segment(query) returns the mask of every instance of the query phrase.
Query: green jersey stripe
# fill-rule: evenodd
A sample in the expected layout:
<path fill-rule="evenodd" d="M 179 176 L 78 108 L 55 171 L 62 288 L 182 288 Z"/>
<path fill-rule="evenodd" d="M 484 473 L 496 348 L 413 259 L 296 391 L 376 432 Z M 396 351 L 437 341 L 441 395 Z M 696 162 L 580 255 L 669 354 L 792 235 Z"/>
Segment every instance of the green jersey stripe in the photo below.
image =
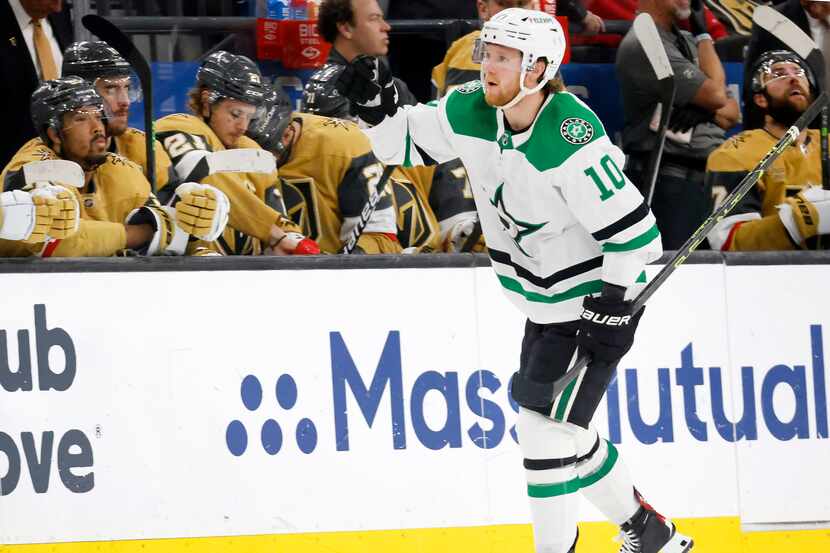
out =
<path fill-rule="evenodd" d="M 602 281 L 598 279 L 582 283 L 558 294 L 546 295 L 535 292 L 525 290 L 517 280 L 504 275 L 498 275 L 498 279 L 502 285 L 506 289 L 524 296 L 527 301 L 541 303 L 553 304 L 584 296 L 601 292 L 602 286 Z"/>
<path fill-rule="evenodd" d="M 602 248 L 604 253 L 608 253 L 623 252 L 638 249 L 650 243 L 656 238 L 660 236 L 660 233 L 658 228 L 655 223 L 652 227 L 640 235 L 624 243 L 620 244 L 606 242 Z"/>

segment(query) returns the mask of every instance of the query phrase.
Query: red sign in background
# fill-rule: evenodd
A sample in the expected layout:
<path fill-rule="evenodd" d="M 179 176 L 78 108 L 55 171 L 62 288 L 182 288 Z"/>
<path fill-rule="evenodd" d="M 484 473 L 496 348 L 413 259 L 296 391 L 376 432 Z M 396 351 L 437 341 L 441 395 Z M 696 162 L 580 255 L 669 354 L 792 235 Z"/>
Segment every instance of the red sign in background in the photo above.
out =
<path fill-rule="evenodd" d="M 260 18 L 257 21 L 256 37 L 257 43 L 257 56 L 259 60 L 279 60 L 286 69 L 311 69 L 323 65 L 328 56 L 331 45 L 323 40 L 318 31 L 316 20 L 275 20 Z"/>

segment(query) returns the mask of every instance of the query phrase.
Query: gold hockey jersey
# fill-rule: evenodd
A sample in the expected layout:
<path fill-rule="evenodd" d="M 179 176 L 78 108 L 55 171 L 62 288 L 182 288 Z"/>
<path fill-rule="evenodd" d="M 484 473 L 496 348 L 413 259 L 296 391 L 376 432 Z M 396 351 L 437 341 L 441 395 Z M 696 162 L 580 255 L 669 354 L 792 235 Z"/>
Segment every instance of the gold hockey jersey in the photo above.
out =
<path fill-rule="evenodd" d="M 436 172 L 436 166 L 415 166 L 413 167 L 398 167 L 392 174 L 390 179 L 394 193 L 393 197 L 397 216 L 397 236 L 402 248 L 413 248 L 420 253 L 428 253 L 441 250 L 441 230 L 438 221 L 429 204 L 429 198 Z"/>
<path fill-rule="evenodd" d="M 709 236 L 710 247 L 727 251 L 776 250 L 792 250 L 800 247 L 792 241 L 778 214 L 777 206 L 806 187 L 812 185 L 821 185 L 820 138 L 819 130 L 807 130 L 807 135 L 803 144 L 793 144 L 784 151 L 727 217 L 721 220 Z M 762 128 L 736 134 L 711 153 L 707 163 L 706 178 L 716 196 L 716 202 L 734 189 L 743 177 L 747 175 L 778 140 Z"/>
<path fill-rule="evenodd" d="M 126 233 L 124 222 L 131 211 L 143 206 L 159 206 L 156 198 L 151 194 L 149 185 L 140 166 L 117 154 L 108 153 L 104 162 L 94 170 L 91 178 L 82 189 L 66 186 L 75 193 L 79 201 L 81 221 L 78 232 L 71 237 L 45 245 L 0 240 L 0 256 L 26 256 L 35 255 L 69 257 L 94 256 L 109 256 L 126 249 Z M 26 143 L 11 160 L 1 175 L 4 190 L 26 188 L 21 169 L 28 162 L 60 158 L 53 150 L 45 145 L 39 137 Z"/>
<path fill-rule="evenodd" d="M 303 126 L 300 137 L 291 149 L 290 158 L 279 170 L 286 213 L 300 227 L 303 234 L 315 240 L 323 252 L 337 253 L 358 221 L 361 212 L 383 171 L 383 167 L 375 158 L 367 138 L 353 122 L 303 113 L 295 113 L 293 118 Z M 395 212 L 389 193 L 393 185 L 388 182 L 376 208 L 358 242 L 358 247 L 365 253 L 399 253 L 402 247 L 394 238 L 397 232 Z"/>
<path fill-rule="evenodd" d="M 130 160 L 139 165 L 147 177 L 146 142 L 146 136 L 143 131 L 129 127 L 122 135 L 114 137 L 110 150 Z M 171 176 L 172 164 L 168 155 L 157 139 L 154 144 L 156 172 L 156 189 L 160 190 L 167 186 Z"/>
<path fill-rule="evenodd" d="M 160 119 L 156 123 L 157 136 L 169 156 L 178 177 L 182 183 L 190 174 L 192 180 L 215 186 L 227 195 L 231 206 L 228 225 L 215 246 L 216 250 L 226 254 L 256 254 L 261 252 L 270 239 L 271 226 L 275 224 L 287 232 L 300 232 L 300 228 L 266 203 L 268 196 L 279 196 L 279 184 L 277 171 L 267 175 L 248 173 L 219 173 L 211 175 L 192 172 L 193 167 L 187 167 L 186 154 L 192 151 L 201 150 L 210 152 L 225 150 L 224 146 L 208 124 L 196 116 L 185 114 L 173 114 Z M 168 187 L 159 191 L 159 198 L 166 203 L 175 192 Z M 258 144 L 243 138 L 240 142 L 240 148 L 259 148 Z"/>
<path fill-rule="evenodd" d="M 431 76 L 433 88 L 433 98 L 437 99 L 442 97 L 455 88 L 469 81 L 480 79 L 480 65 L 473 62 L 472 57 L 476 41 L 480 35 L 480 31 L 476 30 L 454 41 L 450 47 L 441 63 L 433 69 Z"/>

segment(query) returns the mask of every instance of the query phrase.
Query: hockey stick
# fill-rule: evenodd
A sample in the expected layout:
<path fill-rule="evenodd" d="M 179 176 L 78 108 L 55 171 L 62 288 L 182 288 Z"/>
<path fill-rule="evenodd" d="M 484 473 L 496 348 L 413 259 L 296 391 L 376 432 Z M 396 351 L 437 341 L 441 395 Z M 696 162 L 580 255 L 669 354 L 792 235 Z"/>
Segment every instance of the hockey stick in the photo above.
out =
<path fill-rule="evenodd" d="M 380 199 L 384 189 L 391 175 L 398 166 L 396 165 L 387 165 L 384 170 L 377 184 L 376 188 L 372 192 L 368 200 L 362 209 L 360 215 L 360 219 L 352 230 L 348 239 L 341 250 L 341 253 L 350 254 L 355 248 L 360 237 L 373 214 Z"/>
<path fill-rule="evenodd" d="M 477 217 L 472 230 L 470 234 L 464 242 L 460 250 L 461 252 L 466 253 L 472 252 L 473 249 L 477 244 L 482 233 L 482 228 L 480 218 Z"/>
<path fill-rule="evenodd" d="M 80 188 L 84 186 L 85 178 L 83 170 L 77 163 L 67 160 L 44 160 L 26 163 L 22 168 L 25 183 L 28 185 L 45 181 L 54 182 Z"/>
<path fill-rule="evenodd" d="M 824 57 L 820 49 L 809 35 L 783 14 L 767 6 L 758 6 L 753 13 L 753 22 L 774 36 L 799 56 L 807 62 L 817 79 L 817 89 L 822 90 L 825 84 L 826 70 Z M 821 150 L 822 174 L 822 187 L 830 190 L 830 150 L 828 146 L 828 107 L 821 112 L 820 146 Z"/>
<path fill-rule="evenodd" d="M 764 157 L 740 182 L 734 190 L 724 199 L 722 203 L 703 223 L 638 295 L 633 302 L 632 311 L 636 313 L 668 278 L 687 258 L 706 237 L 709 233 L 740 201 L 781 153 L 795 141 L 803 129 L 819 115 L 820 111 L 826 107 L 830 98 L 824 91 L 808 108 Z M 512 382 L 513 387 L 519 386 L 524 387 L 527 394 L 539 406 L 546 406 L 565 390 L 584 368 L 590 363 L 589 356 L 581 356 L 567 372 L 553 383 L 528 383 L 524 380 L 518 380 L 519 373 L 514 374 Z"/>
<path fill-rule="evenodd" d="M 115 49 L 134 69 L 140 82 L 144 99 L 144 121 L 145 127 L 147 176 L 152 192 L 156 193 L 156 170 L 154 145 L 155 141 L 153 114 L 153 91 L 151 70 L 149 64 L 130 39 L 119 29 L 105 18 L 95 14 L 87 14 L 82 19 L 83 25 L 92 33 Z"/>
<path fill-rule="evenodd" d="M 273 173 L 276 169 L 276 159 L 272 153 L 265 150 L 253 148 L 237 148 L 239 149 L 223 150 L 206 153 L 205 157 L 208 167 L 208 174 L 211 175 L 220 172 L 245 173 Z"/>
<path fill-rule="evenodd" d="M 668 122 L 672 112 L 676 86 L 672 69 L 654 21 L 648 13 L 641 13 L 635 20 L 633 25 L 634 33 L 645 53 L 658 81 L 657 86 L 659 91 L 661 108 L 659 126 L 657 132 L 657 143 L 651 152 L 644 177 L 644 182 L 648 184 L 647 193 L 647 204 L 651 205 L 655 188 L 657 176 L 665 144 L 665 140 Z"/>

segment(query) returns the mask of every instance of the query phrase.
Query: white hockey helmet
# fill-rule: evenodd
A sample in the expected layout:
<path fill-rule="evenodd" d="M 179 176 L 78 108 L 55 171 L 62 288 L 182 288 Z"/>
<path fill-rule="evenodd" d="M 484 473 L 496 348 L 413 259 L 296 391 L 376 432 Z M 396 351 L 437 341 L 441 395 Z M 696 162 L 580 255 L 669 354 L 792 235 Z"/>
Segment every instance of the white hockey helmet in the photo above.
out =
<path fill-rule="evenodd" d="M 519 94 L 502 108 L 509 108 L 525 96 L 541 89 L 547 82 L 555 77 L 563 59 L 566 47 L 566 41 L 563 29 L 554 16 L 543 12 L 521 8 L 509 8 L 501 11 L 484 23 L 480 37 L 481 44 L 491 43 L 519 50 L 522 54 Z M 546 58 L 547 67 L 538 85 L 530 89 L 525 88 L 524 83 L 526 72 L 532 70 L 539 58 Z M 480 64 L 481 48 L 476 49 L 480 51 L 475 54 Z"/>

